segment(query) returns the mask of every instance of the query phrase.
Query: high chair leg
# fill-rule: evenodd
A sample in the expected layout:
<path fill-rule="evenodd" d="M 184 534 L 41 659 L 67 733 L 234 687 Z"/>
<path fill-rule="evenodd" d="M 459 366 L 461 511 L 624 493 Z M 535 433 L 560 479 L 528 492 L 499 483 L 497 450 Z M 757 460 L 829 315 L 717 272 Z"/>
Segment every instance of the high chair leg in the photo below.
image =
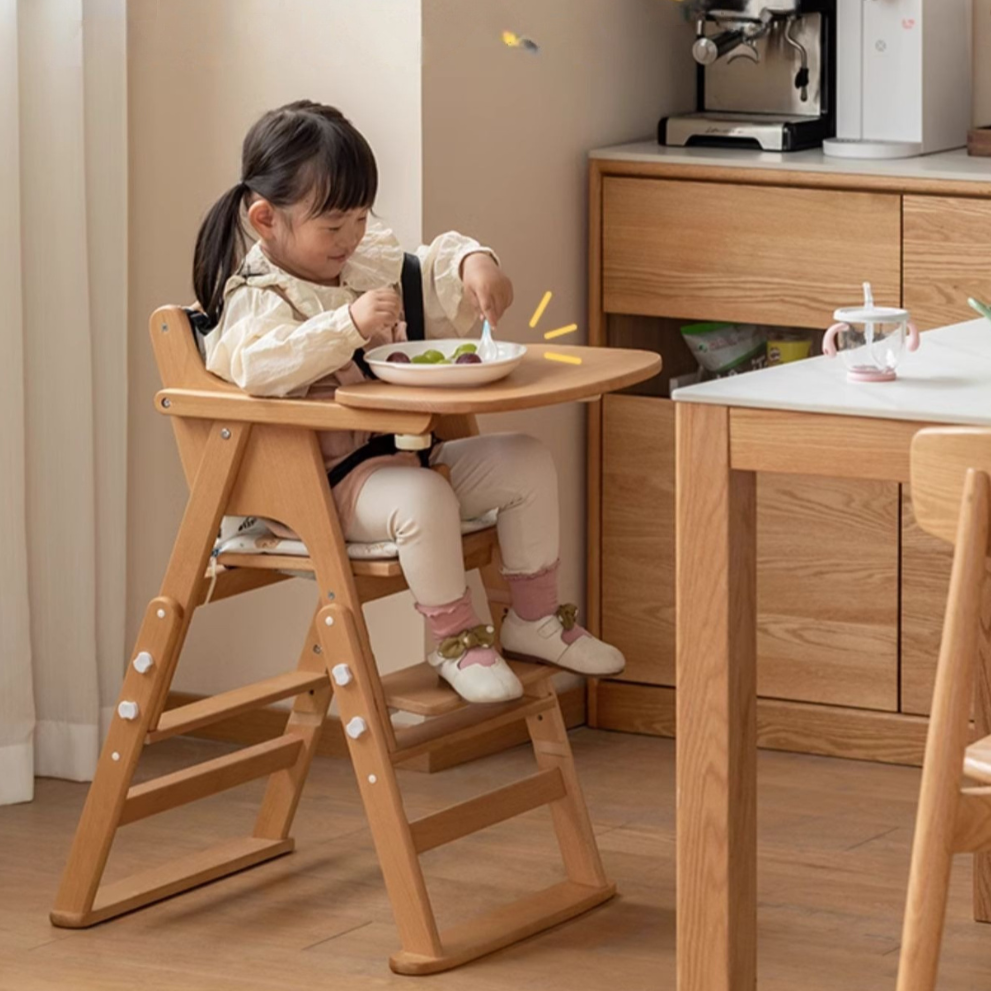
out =
<path fill-rule="evenodd" d="M 260 838 L 283 839 L 288 836 L 326 717 L 333 691 L 329 677 L 325 685 L 313 688 L 303 694 L 298 695 L 284 733 L 301 738 L 302 745 L 298 758 L 292 765 L 270 776 L 264 798 L 257 817 L 253 835 Z M 326 670 L 327 666 L 317 629 L 315 616 L 310 626 L 297 667 L 299 672 L 318 672 Z"/>
<path fill-rule="evenodd" d="M 509 584 L 502 574 L 502 561 L 498 546 L 493 549 L 492 557 L 489 563 L 480 568 L 480 573 L 488 602 L 498 645 L 502 623 L 511 604 L 510 589 Z"/>
<path fill-rule="evenodd" d="M 561 853 L 569 878 L 574 882 L 596 888 L 613 887 L 605 874 L 575 767 L 566 725 L 558 704 L 551 709 L 527 718 L 527 725 L 538 766 L 545 771 L 555 769 L 559 770 L 565 786 L 565 795 L 549 805 Z M 544 696 L 555 695 L 549 679 L 542 683 L 537 695 Z"/>
<path fill-rule="evenodd" d="M 99 904 L 94 912 L 100 880 L 127 801 L 128 790 L 148 733 L 155 727 L 168 692 L 220 521 L 245 449 L 251 426 L 233 423 L 229 428 L 215 425 L 204 448 L 204 454 L 187 505 L 158 598 L 149 604 L 132 657 L 147 653 L 152 666 L 141 672 L 133 663 L 128 666 L 118 704 L 80 820 L 51 915 L 53 924 L 71 927 L 87 926 L 112 913 Z"/>
<path fill-rule="evenodd" d="M 361 795 L 404 950 L 417 956 L 435 958 L 441 954 L 440 938 L 397 782 L 381 714 L 369 689 L 363 647 L 350 609 L 332 604 L 322 609 L 318 623 L 325 655 L 347 663 L 357 677 L 337 691 L 338 705 Z"/>

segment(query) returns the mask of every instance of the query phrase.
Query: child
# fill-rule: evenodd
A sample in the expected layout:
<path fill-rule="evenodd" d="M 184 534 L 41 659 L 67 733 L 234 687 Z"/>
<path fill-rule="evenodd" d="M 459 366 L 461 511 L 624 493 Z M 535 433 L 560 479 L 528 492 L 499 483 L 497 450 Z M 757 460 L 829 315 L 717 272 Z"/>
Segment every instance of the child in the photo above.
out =
<path fill-rule="evenodd" d="M 378 189 L 375 156 L 361 134 L 334 108 L 302 100 L 267 113 L 250 129 L 242 149 L 242 180 L 218 200 L 201 226 L 195 250 L 194 283 L 198 301 L 214 328 L 203 341 L 207 369 L 257 396 L 301 396 L 313 387 L 361 381 L 364 349 L 407 338 L 399 287 L 405 254 L 392 233 L 368 218 Z M 493 647 L 493 637 L 472 606 L 463 566 L 460 522 L 497 509 L 497 531 L 512 602 L 500 636 L 508 655 L 536 659 L 587 675 L 613 675 L 624 667 L 622 654 L 575 624 L 575 607 L 558 603 L 557 591 L 559 536 L 556 471 L 550 454 L 537 440 L 522 434 L 485 435 L 436 444 L 422 460 L 412 452 L 395 452 L 391 437 L 338 431 L 320 437 L 345 539 L 358 542 L 395 541 L 407 583 L 439 646 L 427 659 L 468 702 L 498 702 L 520 697 L 523 686 Z M 492 252 L 471 239 L 450 231 L 420 249 L 426 334 L 434 338 L 467 335 L 482 314 L 495 326 L 512 301 L 512 287 Z M 258 239 L 248 251 L 243 224 L 244 216 Z M 451 482 L 425 465 L 448 465 Z"/>

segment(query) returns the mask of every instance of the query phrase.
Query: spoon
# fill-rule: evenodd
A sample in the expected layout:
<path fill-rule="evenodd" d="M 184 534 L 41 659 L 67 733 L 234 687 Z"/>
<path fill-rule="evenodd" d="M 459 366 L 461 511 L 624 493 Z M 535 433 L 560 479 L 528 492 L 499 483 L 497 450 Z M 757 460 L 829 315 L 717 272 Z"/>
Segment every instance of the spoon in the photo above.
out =
<path fill-rule="evenodd" d="M 491 329 L 488 319 L 483 321 L 482 333 L 478 350 L 478 355 L 482 362 L 490 362 L 496 360 L 499 354 L 498 346 L 494 341 L 491 334 Z"/>

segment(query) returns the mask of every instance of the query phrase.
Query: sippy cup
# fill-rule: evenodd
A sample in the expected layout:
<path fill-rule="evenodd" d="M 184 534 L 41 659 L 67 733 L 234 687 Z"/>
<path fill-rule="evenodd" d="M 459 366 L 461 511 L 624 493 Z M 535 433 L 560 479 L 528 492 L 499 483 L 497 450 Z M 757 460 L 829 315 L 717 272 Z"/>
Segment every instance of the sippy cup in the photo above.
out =
<path fill-rule="evenodd" d="M 826 331 L 823 341 L 823 353 L 831 357 L 840 354 L 847 369 L 847 380 L 857 382 L 883 382 L 896 380 L 896 367 L 906 343 L 909 351 L 916 351 L 920 342 L 919 332 L 905 309 L 875 306 L 870 283 L 864 283 L 864 306 L 837 309 L 834 314 L 835 324 Z"/>

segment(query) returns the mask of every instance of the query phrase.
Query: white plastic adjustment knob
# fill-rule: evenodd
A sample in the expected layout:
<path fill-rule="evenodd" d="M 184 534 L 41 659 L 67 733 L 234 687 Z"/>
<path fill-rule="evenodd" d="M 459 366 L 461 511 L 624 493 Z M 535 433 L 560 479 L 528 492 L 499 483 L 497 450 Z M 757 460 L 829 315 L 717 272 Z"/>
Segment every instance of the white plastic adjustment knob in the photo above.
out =
<path fill-rule="evenodd" d="M 367 725 L 364 719 L 359 716 L 355 716 L 347 723 L 345 728 L 347 735 L 353 739 L 359 739 L 367 730 Z"/>
<path fill-rule="evenodd" d="M 140 710 L 137 702 L 131 701 L 121 701 L 117 708 L 118 715 L 125 720 L 133 720 L 137 718 Z"/>
<path fill-rule="evenodd" d="M 348 685 L 353 679 L 352 672 L 347 664 L 341 663 L 333 667 L 331 673 L 334 681 L 337 685 L 342 686 Z"/>
<path fill-rule="evenodd" d="M 430 434 L 394 434 L 395 445 L 398 450 L 411 451 L 425 450 L 430 448 L 432 444 L 432 438 Z"/>
<path fill-rule="evenodd" d="M 137 654 L 132 663 L 135 670 L 142 674 L 147 673 L 154 665 L 154 660 L 151 654 L 146 651 L 142 651 Z"/>

